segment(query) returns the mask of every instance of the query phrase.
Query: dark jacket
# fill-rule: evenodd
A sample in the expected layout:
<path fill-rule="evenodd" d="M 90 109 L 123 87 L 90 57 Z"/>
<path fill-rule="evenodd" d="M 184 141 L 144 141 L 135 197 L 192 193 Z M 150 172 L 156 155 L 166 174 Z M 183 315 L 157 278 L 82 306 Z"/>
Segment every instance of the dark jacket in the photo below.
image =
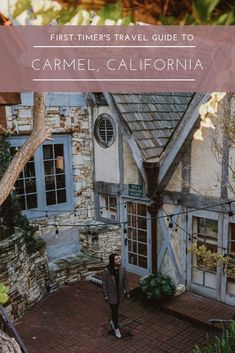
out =
<path fill-rule="evenodd" d="M 109 304 L 117 304 L 118 302 L 118 297 L 115 278 L 115 274 L 111 275 L 109 268 L 106 268 L 105 271 L 103 287 L 104 296 L 109 298 L 108 299 Z M 124 295 L 129 293 L 128 280 L 127 282 L 126 272 L 124 268 L 120 266 L 119 271 L 119 301 L 123 300 Z"/>

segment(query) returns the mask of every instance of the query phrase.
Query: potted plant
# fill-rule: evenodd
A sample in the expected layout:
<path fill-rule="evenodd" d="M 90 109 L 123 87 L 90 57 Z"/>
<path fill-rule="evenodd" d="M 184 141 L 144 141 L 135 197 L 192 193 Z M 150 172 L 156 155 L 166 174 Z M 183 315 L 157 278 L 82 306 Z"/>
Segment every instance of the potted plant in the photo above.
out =
<path fill-rule="evenodd" d="M 176 289 L 175 285 L 169 276 L 168 275 L 156 274 L 158 273 L 154 274 L 151 274 L 145 277 L 140 280 L 140 286 L 141 290 L 147 298 L 148 300 L 152 300 L 157 301 L 168 298 L 174 295 Z"/>

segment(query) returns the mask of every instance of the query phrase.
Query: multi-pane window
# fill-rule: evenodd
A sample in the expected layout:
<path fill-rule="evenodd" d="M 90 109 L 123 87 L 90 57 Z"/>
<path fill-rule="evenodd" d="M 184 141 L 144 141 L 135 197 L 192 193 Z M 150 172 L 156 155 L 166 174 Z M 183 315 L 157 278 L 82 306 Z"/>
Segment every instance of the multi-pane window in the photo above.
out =
<path fill-rule="evenodd" d="M 114 122 L 110 115 L 103 113 L 105 114 L 102 114 L 96 119 L 94 131 L 95 135 L 97 141 L 101 146 L 106 148 L 111 146 L 114 143 L 115 139 L 115 127 Z"/>
<path fill-rule="evenodd" d="M 66 177 L 65 169 L 64 156 L 64 144 L 55 144 L 53 145 L 47 145 L 43 146 L 43 160 L 45 177 L 46 199 L 46 203 L 48 206 L 67 202 L 66 201 L 66 181 L 65 177 Z"/>
<path fill-rule="evenodd" d="M 38 207 L 37 196 L 37 186 L 36 182 L 35 163 L 34 157 L 33 156 L 30 160 L 23 169 L 23 170 L 20 174 L 15 184 L 15 190 L 18 196 L 18 199 L 22 210 L 34 209 Z M 11 147 L 11 154 L 14 155 L 17 151 L 18 147 Z"/>
<path fill-rule="evenodd" d="M 108 218 L 113 220 L 117 220 L 117 200 L 116 196 L 112 196 L 107 194 L 101 194 L 100 197 L 100 213 L 101 217 Z"/>
<path fill-rule="evenodd" d="M 127 202 L 128 226 L 128 262 L 133 265 L 144 268 L 148 268 L 147 257 L 147 205 L 143 204 L 131 202 Z"/>
<path fill-rule="evenodd" d="M 235 262 L 235 223 L 230 223 L 229 226 L 229 231 L 228 248 L 228 254 Z"/>
<path fill-rule="evenodd" d="M 45 143 L 39 147 L 35 154 L 26 165 L 15 183 L 15 189 L 19 199 L 22 210 L 25 210 L 27 215 L 31 217 L 36 217 L 45 215 L 44 211 L 66 211 L 72 209 L 72 191 L 71 154 L 71 142 L 69 136 L 54 136 L 52 141 Z M 9 141 L 12 145 L 11 150 L 12 154 L 15 154 L 20 146 L 25 142 L 25 138 L 14 138 Z"/>
<path fill-rule="evenodd" d="M 203 245 L 208 250 L 215 253 L 217 252 L 218 224 L 218 221 L 206 218 L 198 217 L 193 217 L 193 241 L 197 243 L 198 248 Z M 212 259 L 207 260 L 199 255 L 197 256 L 193 253 L 192 260 L 192 281 L 203 286 L 214 288 L 216 287 L 215 275 L 217 270 L 217 263 L 210 260 Z"/>

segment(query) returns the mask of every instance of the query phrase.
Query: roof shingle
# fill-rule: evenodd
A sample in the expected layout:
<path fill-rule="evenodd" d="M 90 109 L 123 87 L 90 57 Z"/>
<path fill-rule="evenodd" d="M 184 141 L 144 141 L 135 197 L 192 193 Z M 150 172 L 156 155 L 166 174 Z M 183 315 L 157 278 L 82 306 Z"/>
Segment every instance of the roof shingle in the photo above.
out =
<path fill-rule="evenodd" d="M 132 132 L 145 160 L 160 156 L 173 134 L 179 122 L 182 118 L 187 110 L 194 94 L 190 93 L 142 93 L 130 94 L 126 93 L 120 94 L 112 94 L 112 96 L 120 113 Z"/>

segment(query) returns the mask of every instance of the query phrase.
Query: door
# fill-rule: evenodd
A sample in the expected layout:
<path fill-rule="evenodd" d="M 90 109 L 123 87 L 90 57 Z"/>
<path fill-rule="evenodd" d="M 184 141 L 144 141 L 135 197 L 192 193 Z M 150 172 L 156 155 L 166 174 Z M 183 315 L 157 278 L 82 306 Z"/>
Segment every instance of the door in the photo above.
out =
<path fill-rule="evenodd" d="M 208 261 L 199 254 L 189 253 L 188 256 L 188 287 L 192 291 L 210 298 L 220 300 L 220 290 L 221 272 L 219 267 L 216 262 Z M 198 211 L 190 215 L 188 226 L 188 233 L 192 235 L 190 242 L 203 251 L 203 248 L 209 250 L 213 253 L 217 253 L 219 251 L 218 247 L 220 242 L 218 237 L 220 236 L 218 218 L 217 214 L 212 212 L 202 212 Z"/>
<path fill-rule="evenodd" d="M 126 209 L 126 218 L 127 222 L 126 227 L 125 246 L 125 259 L 127 271 L 138 274 L 142 276 L 147 275 L 151 270 L 150 248 L 151 224 L 150 217 L 147 210 L 147 205 L 143 203 L 128 201 Z"/>
<path fill-rule="evenodd" d="M 223 244 L 225 250 L 225 254 L 230 257 L 231 260 L 227 266 L 223 266 L 222 272 L 221 293 L 221 301 L 227 304 L 235 306 L 235 217 L 230 217 L 227 215 L 225 215 L 224 220 Z"/>

